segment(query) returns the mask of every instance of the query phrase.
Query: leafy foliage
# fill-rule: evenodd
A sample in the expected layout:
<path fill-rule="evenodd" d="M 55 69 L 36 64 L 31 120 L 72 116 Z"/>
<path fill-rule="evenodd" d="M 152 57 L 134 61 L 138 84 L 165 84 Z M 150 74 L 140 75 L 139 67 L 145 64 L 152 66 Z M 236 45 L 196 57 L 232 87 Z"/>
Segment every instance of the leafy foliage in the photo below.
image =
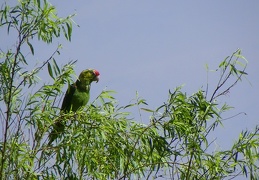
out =
<path fill-rule="evenodd" d="M 258 165 L 259 127 L 255 127 L 254 132 L 243 131 L 229 150 L 220 150 L 212 151 L 211 147 L 214 140 L 209 137 L 212 131 L 216 131 L 219 124 L 223 124 L 222 117 L 231 108 L 226 104 L 221 106 L 217 103 L 218 98 L 226 94 L 247 74 L 245 71 L 247 62 L 239 49 L 221 62 L 216 72 L 220 72 L 217 86 L 210 91 L 208 82 L 206 89 L 188 95 L 179 87 L 169 93 L 167 101 L 155 110 L 149 109 L 145 100 L 137 96 L 135 103 L 124 106 L 120 106 L 112 95 L 113 91 L 104 90 L 92 103 L 74 113 L 60 113 L 59 107 L 63 86 L 72 82 L 73 69 L 75 61 L 70 62 L 61 67 L 55 58 L 60 52 L 61 45 L 44 61 L 33 69 L 29 71 L 29 58 L 22 52 L 22 47 L 26 46 L 30 51 L 32 57 L 37 52 L 31 42 L 35 35 L 40 42 L 51 43 L 54 37 L 60 37 L 62 31 L 67 40 L 71 40 L 72 30 L 72 16 L 61 18 L 57 16 L 55 7 L 44 0 L 20 0 L 16 6 L 11 7 L 6 4 L 2 6 L 0 19 L 1 27 L 6 27 L 7 33 L 16 32 L 18 38 L 14 49 L 8 49 L 7 52 L 1 51 L 0 74 L 0 97 L 1 103 L 0 115 L 2 130 L 0 137 L 0 179 L 130 179 L 151 178 L 192 179 L 217 179 L 232 178 L 243 176 L 258 180 Z M 56 141 L 53 145 L 47 145 L 47 137 L 56 121 L 62 121 L 66 124 L 64 133 Z M 130 107 L 137 107 L 140 113 L 144 111 L 150 113 L 150 123 L 146 124 L 139 123 L 130 118 Z M 42 84 L 38 76 L 40 71 L 47 71 L 53 82 Z"/>

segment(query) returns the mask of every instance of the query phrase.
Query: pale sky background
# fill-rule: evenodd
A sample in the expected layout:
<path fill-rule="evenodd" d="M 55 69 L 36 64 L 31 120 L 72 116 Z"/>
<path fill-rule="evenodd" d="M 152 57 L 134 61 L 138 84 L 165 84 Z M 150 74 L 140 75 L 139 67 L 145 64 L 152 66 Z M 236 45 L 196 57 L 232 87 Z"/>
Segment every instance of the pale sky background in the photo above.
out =
<path fill-rule="evenodd" d="M 63 38 L 53 42 L 54 47 L 59 43 L 63 44 L 61 55 L 56 57 L 56 61 L 60 64 L 64 64 L 71 60 L 78 60 L 75 69 L 78 75 L 82 70 L 89 68 L 96 68 L 101 73 L 100 82 L 91 86 L 91 101 L 105 88 L 116 91 L 115 96 L 121 106 L 126 105 L 134 99 L 137 90 L 142 98 L 146 99 L 150 109 L 155 109 L 167 101 L 169 88 L 172 92 L 175 87 L 184 85 L 182 90 L 189 95 L 206 86 L 207 76 L 204 64 L 208 64 L 210 69 L 217 69 L 219 63 L 227 56 L 232 54 L 238 48 L 242 49 L 243 54 L 249 62 L 247 68 L 248 80 L 244 80 L 232 89 L 227 95 L 219 99 L 221 103 L 226 102 L 235 108 L 222 117 L 227 118 L 241 112 L 245 113 L 224 122 L 224 127 L 219 127 L 214 134 L 217 139 L 217 145 L 223 149 L 229 147 L 238 136 L 242 129 L 253 130 L 258 121 L 259 64 L 259 0 L 246 1 L 242 0 L 220 0 L 214 1 L 196 0 L 179 1 L 173 0 L 108 0 L 104 1 L 92 0 L 80 0 L 76 1 L 66 0 L 54 0 L 50 2 L 57 7 L 60 16 L 76 13 L 75 22 L 81 27 L 73 26 L 72 42 L 66 42 Z M 52 45 L 43 45 L 39 43 L 40 49 L 34 49 L 39 55 L 35 58 L 44 60 L 54 49 Z M 209 73 L 210 93 L 215 86 L 219 74 Z M 149 114 L 143 114 L 143 122 L 149 122 Z M 136 119 L 140 120 L 136 109 L 132 109 Z M 50 81 L 49 77 L 43 76 L 42 81 Z"/>

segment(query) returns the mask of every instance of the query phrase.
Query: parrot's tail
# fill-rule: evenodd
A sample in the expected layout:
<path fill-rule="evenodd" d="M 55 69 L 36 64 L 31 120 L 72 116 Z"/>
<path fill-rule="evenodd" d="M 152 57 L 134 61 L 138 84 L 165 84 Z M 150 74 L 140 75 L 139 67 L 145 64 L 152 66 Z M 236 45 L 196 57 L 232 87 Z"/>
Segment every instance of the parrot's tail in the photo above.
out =
<path fill-rule="evenodd" d="M 64 124 L 61 122 L 59 121 L 55 123 L 53 127 L 53 129 L 49 135 L 48 139 L 49 139 L 48 145 L 51 145 L 54 140 L 56 140 L 61 133 L 64 132 L 64 128 L 65 128 Z"/>

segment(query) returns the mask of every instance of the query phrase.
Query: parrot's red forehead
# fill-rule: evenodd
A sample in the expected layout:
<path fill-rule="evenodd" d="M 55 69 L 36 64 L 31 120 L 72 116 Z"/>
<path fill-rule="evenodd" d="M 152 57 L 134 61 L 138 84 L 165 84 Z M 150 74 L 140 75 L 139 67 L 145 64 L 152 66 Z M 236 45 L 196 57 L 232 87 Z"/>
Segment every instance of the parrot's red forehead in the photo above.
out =
<path fill-rule="evenodd" d="M 94 74 L 97 76 L 99 76 L 100 75 L 99 71 L 95 70 L 93 70 Z"/>

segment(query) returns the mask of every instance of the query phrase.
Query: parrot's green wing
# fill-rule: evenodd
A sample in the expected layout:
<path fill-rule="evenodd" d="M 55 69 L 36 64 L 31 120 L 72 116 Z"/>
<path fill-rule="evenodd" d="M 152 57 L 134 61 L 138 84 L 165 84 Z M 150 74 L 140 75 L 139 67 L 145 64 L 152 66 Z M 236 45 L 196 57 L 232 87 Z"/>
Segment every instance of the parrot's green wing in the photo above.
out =
<path fill-rule="evenodd" d="M 64 98 L 63 101 L 61 108 L 61 111 L 68 112 L 71 110 L 71 105 L 74 93 L 75 93 L 76 89 L 76 86 L 77 85 L 73 84 L 69 86 L 67 90 Z"/>
<path fill-rule="evenodd" d="M 69 86 L 67 90 L 61 107 L 61 111 L 65 112 L 66 113 L 70 111 L 71 109 L 71 104 L 73 97 L 73 96 L 76 91 L 76 86 L 77 85 L 73 84 Z M 59 120 L 53 125 L 53 129 L 49 135 L 49 146 L 58 136 L 58 135 L 64 131 L 65 126 L 61 120 Z"/>

